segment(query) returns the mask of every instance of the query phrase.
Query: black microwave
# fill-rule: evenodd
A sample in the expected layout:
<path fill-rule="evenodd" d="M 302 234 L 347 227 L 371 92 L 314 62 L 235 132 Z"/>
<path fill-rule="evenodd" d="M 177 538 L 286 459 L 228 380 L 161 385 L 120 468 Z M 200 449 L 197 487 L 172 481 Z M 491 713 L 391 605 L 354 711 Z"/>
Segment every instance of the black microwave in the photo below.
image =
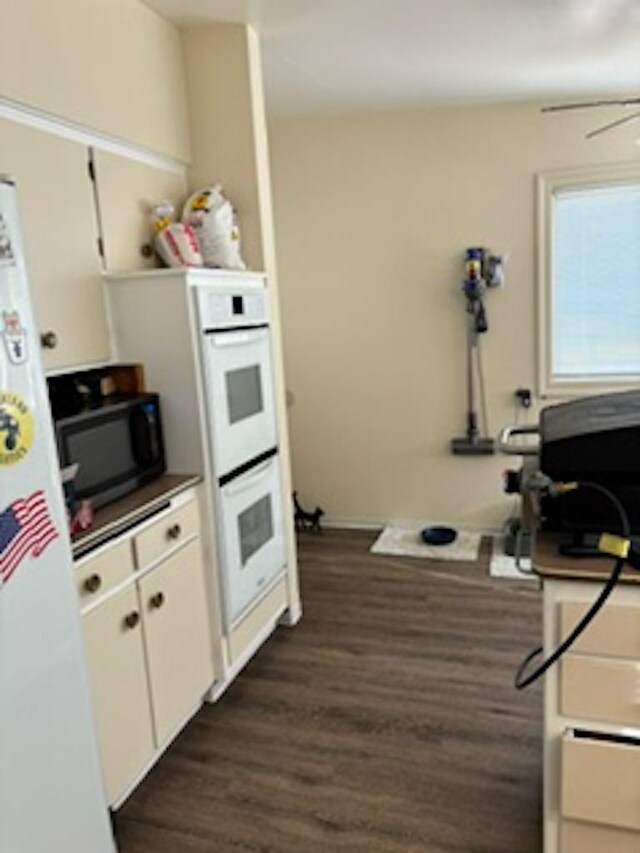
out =
<path fill-rule="evenodd" d="M 162 428 L 158 394 L 147 393 L 128 397 L 106 398 L 97 405 L 70 416 L 55 420 L 56 441 L 61 469 L 78 463 L 78 470 L 72 486 L 77 499 L 90 499 L 93 507 L 98 508 L 127 494 L 163 473 L 166 469 Z"/>

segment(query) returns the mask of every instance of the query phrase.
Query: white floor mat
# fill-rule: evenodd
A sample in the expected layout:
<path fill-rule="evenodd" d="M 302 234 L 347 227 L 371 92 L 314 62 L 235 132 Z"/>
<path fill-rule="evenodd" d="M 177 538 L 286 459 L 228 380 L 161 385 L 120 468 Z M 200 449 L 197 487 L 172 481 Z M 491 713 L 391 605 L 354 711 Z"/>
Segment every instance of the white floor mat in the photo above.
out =
<path fill-rule="evenodd" d="M 455 541 L 450 544 L 441 546 L 427 545 L 421 541 L 420 532 L 427 525 L 415 525 L 411 526 L 386 526 L 369 551 L 373 553 L 401 556 L 407 556 L 431 559 L 472 562 L 477 560 L 480 546 L 481 534 L 467 531 L 458 530 L 458 535 Z"/>
<path fill-rule="evenodd" d="M 519 568 L 516 564 L 516 559 L 503 553 L 503 536 L 496 536 L 493 538 L 492 551 L 492 555 L 489 568 L 489 575 L 492 577 L 497 577 L 513 579 L 523 579 L 528 580 L 537 579 L 538 576 L 533 572 L 531 558 L 521 557 L 519 561 Z"/>

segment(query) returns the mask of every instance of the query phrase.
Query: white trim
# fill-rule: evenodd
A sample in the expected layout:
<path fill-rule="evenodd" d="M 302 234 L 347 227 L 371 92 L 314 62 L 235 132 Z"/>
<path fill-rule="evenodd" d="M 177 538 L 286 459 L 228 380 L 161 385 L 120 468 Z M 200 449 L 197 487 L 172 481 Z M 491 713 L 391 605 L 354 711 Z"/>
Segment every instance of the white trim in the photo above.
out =
<path fill-rule="evenodd" d="M 220 283 L 219 279 L 228 280 L 230 284 L 240 279 L 244 286 L 261 289 L 265 286 L 266 273 L 262 271 L 246 270 L 236 270 L 208 267 L 167 267 L 163 268 L 151 268 L 142 270 L 118 271 L 104 271 L 103 276 L 106 281 L 116 283 L 124 282 L 129 283 L 137 280 L 144 281 L 152 279 L 167 280 L 181 279 L 189 288 L 208 284 L 215 285 Z"/>
<path fill-rule="evenodd" d="M 152 756 L 139 773 L 128 783 L 120 794 L 110 804 L 107 800 L 108 807 L 113 811 L 117 811 L 131 795 L 185 727 L 196 714 L 204 704 L 204 699 L 201 699 L 188 713 L 168 738 L 159 746 L 155 748 Z"/>
<path fill-rule="evenodd" d="M 108 360 L 99 360 L 95 362 L 91 362 L 79 364 L 69 364 L 65 366 L 58 367 L 45 370 L 45 375 L 47 378 L 67 374 L 70 372 L 79 372 L 98 369 L 115 365 L 119 362 L 112 358 Z"/>
<path fill-rule="evenodd" d="M 640 381 L 640 376 L 612 376 L 606 380 L 602 377 L 563 379 L 552 377 L 552 342 L 551 291 L 553 283 L 552 266 L 554 229 L 553 225 L 554 195 L 558 189 L 566 190 L 603 187 L 640 180 L 640 163 L 606 164 L 576 169 L 555 170 L 536 175 L 536 295 L 537 391 L 540 398 L 567 398 L 618 390 L 622 391 L 637 388 Z"/>
<path fill-rule="evenodd" d="M 441 520 L 434 522 L 426 520 L 390 519 L 379 522 L 349 519 L 322 518 L 321 526 L 325 529 L 341 529 L 380 532 L 387 526 L 408 527 L 419 525 L 426 527 L 434 524 L 445 525 L 456 529 L 460 529 L 486 536 L 498 536 L 501 532 L 501 528 L 470 524 L 459 522 L 451 523 Z"/>
<path fill-rule="evenodd" d="M 215 703 L 224 693 L 242 670 L 275 630 L 283 613 L 288 609 L 286 604 L 279 608 L 258 633 L 250 644 L 236 661 L 228 667 L 223 680 L 214 683 L 205 696 L 205 702 Z"/>
<path fill-rule="evenodd" d="M 137 144 L 71 121 L 39 109 L 0 96 L 0 117 L 91 147 L 122 156 L 135 161 L 185 177 L 187 173 L 188 163 L 168 155 L 162 154 Z"/>

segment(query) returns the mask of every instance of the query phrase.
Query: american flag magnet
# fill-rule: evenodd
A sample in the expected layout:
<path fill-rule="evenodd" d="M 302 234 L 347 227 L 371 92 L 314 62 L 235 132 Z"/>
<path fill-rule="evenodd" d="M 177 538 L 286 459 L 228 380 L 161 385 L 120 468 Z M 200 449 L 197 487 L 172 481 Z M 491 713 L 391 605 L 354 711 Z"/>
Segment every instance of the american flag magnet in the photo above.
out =
<path fill-rule="evenodd" d="M 7 582 L 26 558 L 37 559 L 57 537 L 58 533 L 51 520 L 44 492 L 40 489 L 27 498 L 18 498 L 0 513 L 0 588 Z"/>

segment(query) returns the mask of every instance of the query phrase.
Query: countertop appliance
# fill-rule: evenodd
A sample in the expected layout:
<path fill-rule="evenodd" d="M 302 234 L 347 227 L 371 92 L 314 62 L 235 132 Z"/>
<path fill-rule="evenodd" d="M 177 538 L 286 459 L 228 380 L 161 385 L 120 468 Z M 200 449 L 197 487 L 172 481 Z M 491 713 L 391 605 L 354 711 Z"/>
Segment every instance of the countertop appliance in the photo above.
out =
<path fill-rule="evenodd" d="M 540 470 L 554 481 L 594 481 L 609 488 L 622 501 L 634 532 L 640 532 L 640 390 L 586 397 L 542 409 L 539 429 L 540 437 L 539 456 Z M 617 532 L 620 522 L 610 502 L 593 490 L 580 489 L 540 500 L 543 529 L 572 532 L 576 541 L 590 533 Z"/>
<path fill-rule="evenodd" d="M 131 396 L 106 397 L 97 404 L 82 410 L 78 413 L 55 421 L 56 440 L 61 468 L 78 463 L 78 472 L 74 482 L 74 494 L 79 499 L 90 499 L 94 508 L 98 508 L 131 492 L 163 473 L 166 469 L 159 395 L 145 393 Z"/>
<path fill-rule="evenodd" d="M 40 851 L 87 851 L 105 853 L 114 849 L 99 768 L 84 660 L 77 595 L 73 583 L 73 567 L 52 428 L 19 233 L 15 185 L 9 178 L 0 177 L 0 849 L 9 853 Z"/>

